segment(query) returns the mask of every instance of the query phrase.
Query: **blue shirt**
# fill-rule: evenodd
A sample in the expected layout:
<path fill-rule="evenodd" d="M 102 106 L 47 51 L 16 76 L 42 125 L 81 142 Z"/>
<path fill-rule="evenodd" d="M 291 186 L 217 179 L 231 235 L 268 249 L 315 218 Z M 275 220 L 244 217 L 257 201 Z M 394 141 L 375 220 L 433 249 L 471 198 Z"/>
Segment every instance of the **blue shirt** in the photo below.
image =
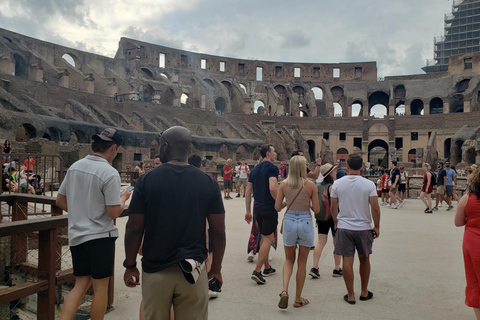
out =
<path fill-rule="evenodd" d="M 249 177 L 248 182 L 251 182 L 253 185 L 254 205 L 254 209 L 263 210 L 275 210 L 275 199 L 271 195 L 269 185 L 269 178 L 274 177 L 278 180 L 279 171 L 278 167 L 269 161 L 263 161 L 257 165 L 253 168 Z"/>
<path fill-rule="evenodd" d="M 455 170 L 451 169 L 445 169 L 447 178 L 445 185 L 448 186 L 453 186 L 453 177 L 456 176 Z"/>

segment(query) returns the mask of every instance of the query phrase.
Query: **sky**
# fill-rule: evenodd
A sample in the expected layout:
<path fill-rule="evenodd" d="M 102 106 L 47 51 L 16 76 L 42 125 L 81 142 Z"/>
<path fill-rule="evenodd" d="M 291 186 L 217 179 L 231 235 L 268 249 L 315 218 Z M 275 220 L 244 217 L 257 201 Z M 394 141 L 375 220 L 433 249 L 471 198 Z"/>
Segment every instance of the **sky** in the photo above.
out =
<path fill-rule="evenodd" d="M 0 27 L 17 33 L 81 50 L 114 57 L 121 36 L 166 46 L 196 52 L 243 59 L 290 62 L 327 63 L 377 61 L 378 77 L 424 73 L 421 69 L 433 55 L 433 38 L 444 34 L 444 14 L 451 13 L 453 0 L 317 0 L 313 1 L 257 0 L 232 1 L 228 0 L 116 0 L 3 0 L 0 9 Z"/>

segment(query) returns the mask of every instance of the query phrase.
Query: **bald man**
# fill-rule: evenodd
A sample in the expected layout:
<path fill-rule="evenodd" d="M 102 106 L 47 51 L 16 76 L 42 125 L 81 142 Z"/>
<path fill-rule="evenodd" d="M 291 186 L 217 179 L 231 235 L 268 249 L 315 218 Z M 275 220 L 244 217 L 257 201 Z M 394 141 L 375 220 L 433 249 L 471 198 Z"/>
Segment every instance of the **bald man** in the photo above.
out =
<path fill-rule="evenodd" d="M 191 144 L 191 132 L 184 127 L 176 126 L 165 131 L 160 137 L 160 158 L 162 165 L 140 177 L 137 181 L 129 208 L 129 219 L 126 227 L 125 244 L 126 258 L 124 262 L 125 272 L 124 279 L 126 286 L 133 287 L 139 284 L 139 272 L 136 266 L 136 256 L 144 233 L 142 268 L 143 272 L 142 292 L 146 319 L 170 319 L 170 308 L 173 302 L 175 319 L 208 319 L 208 279 L 215 278 L 220 286 L 224 283 L 220 272 L 225 248 L 225 212 L 218 183 L 205 173 L 188 164 L 187 160 Z M 188 259 L 198 262 L 201 273 L 194 283 L 188 282 L 189 274 L 184 274 L 179 265 Z M 202 266 L 207 256 L 206 235 L 206 219 L 209 223 L 211 244 L 213 251 L 213 262 L 207 278 L 207 270 Z"/>

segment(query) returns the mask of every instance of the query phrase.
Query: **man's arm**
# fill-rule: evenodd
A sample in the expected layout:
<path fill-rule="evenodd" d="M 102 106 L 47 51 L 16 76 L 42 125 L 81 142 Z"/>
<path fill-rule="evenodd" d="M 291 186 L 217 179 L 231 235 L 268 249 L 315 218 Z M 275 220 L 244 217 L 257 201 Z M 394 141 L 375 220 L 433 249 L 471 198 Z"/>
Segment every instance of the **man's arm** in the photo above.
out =
<path fill-rule="evenodd" d="M 378 202 L 378 196 L 373 196 L 369 197 L 369 199 L 370 204 L 372 217 L 374 224 L 374 229 L 373 227 L 374 236 L 373 234 L 374 239 L 379 237 L 380 214 L 380 210 Z"/>
<path fill-rule="evenodd" d="M 443 185 L 446 186 L 446 182 L 448 178 L 446 174 L 444 176 L 444 181 Z"/>
<path fill-rule="evenodd" d="M 251 207 L 251 197 L 253 188 L 253 184 L 250 182 L 248 182 L 247 185 L 245 193 L 245 199 L 246 209 L 245 220 L 249 225 L 252 220 Z"/>
<path fill-rule="evenodd" d="M 320 168 L 322 161 L 322 159 L 320 158 L 315 159 L 316 167 L 314 171 L 311 171 L 307 173 L 307 177 L 315 180 L 317 179 L 320 173 Z"/>
<path fill-rule="evenodd" d="M 269 180 L 269 190 L 271 195 L 273 199 L 276 199 L 278 190 L 278 182 L 277 177 L 270 177 Z"/>
<path fill-rule="evenodd" d="M 109 215 L 112 220 L 113 218 L 113 220 L 117 218 L 121 215 L 123 211 L 125 206 L 125 202 L 129 199 L 132 192 L 129 192 L 126 188 L 123 193 L 120 195 L 121 203 L 120 205 L 106 206 L 108 215 Z"/>
<path fill-rule="evenodd" d="M 208 277 L 210 280 L 213 276 L 219 283 L 220 287 L 222 286 L 223 282 L 221 271 L 222 263 L 224 255 L 226 243 L 225 222 L 225 214 L 209 214 L 207 217 L 209 225 L 209 233 L 211 241 L 213 253 L 212 265 L 210 270 L 208 273 Z"/>
<path fill-rule="evenodd" d="M 137 254 L 141 244 L 144 232 L 144 226 L 145 216 L 142 214 L 134 214 L 130 213 L 126 226 L 125 237 L 125 264 L 128 266 L 134 265 L 136 261 Z M 126 286 L 130 287 L 134 287 L 140 284 L 139 280 L 140 276 L 139 271 L 137 267 L 131 269 L 126 269 L 124 275 L 124 281 Z"/>
<path fill-rule="evenodd" d="M 61 194 L 57 194 L 56 201 L 56 206 L 61 209 L 65 211 L 68 211 L 68 207 L 67 200 L 66 196 Z"/>

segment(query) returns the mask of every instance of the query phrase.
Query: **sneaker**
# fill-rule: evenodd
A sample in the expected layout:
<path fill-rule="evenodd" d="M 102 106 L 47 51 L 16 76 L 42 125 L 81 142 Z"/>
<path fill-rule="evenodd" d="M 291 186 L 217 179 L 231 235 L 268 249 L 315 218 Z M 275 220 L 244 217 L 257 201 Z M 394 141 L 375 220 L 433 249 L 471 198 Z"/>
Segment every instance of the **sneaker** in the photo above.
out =
<path fill-rule="evenodd" d="M 425 214 L 428 210 L 429 212 L 429 208 L 427 208 L 424 210 Z"/>
<path fill-rule="evenodd" d="M 438 206 L 438 207 L 442 207 L 442 203 L 441 202 Z"/>
<path fill-rule="evenodd" d="M 320 278 L 319 269 L 315 268 L 311 268 L 310 272 L 309 273 L 310 276 L 314 279 Z"/>
<path fill-rule="evenodd" d="M 332 277 L 341 277 L 343 276 L 343 272 L 341 268 L 338 269 L 340 270 L 335 270 L 334 268 L 333 272 Z"/>
<path fill-rule="evenodd" d="M 241 197 L 240 193 L 239 195 L 238 193 L 236 197 L 237 198 Z"/>
<path fill-rule="evenodd" d="M 229 200 L 229 199 L 226 195 L 224 198 L 225 200 Z"/>
<path fill-rule="evenodd" d="M 218 293 L 213 291 L 209 290 L 209 297 L 210 301 L 212 299 L 216 299 L 218 297 Z"/>
<path fill-rule="evenodd" d="M 397 209 L 399 205 L 399 203 L 395 203 L 395 204 L 391 206 L 391 209 Z"/>
<path fill-rule="evenodd" d="M 433 211 L 431 210 L 426 210 L 425 213 L 430 214 L 428 213 L 433 213 Z"/>
<path fill-rule="evenodd" d="M 247 259 L 247 261 L 252 262 L 254 261 L 255 253 L 251 252 L 249 252 Z"/>
<path fill-rule="evenodd" d="M 272 256 L 269 256 L 268 260 L 271 261 L 273 260 Z"/>
<path fill-rule="evenodd" d="M 261 285 L 266 283 L 266 281 L 263 277 L 262 274 L 254 270 L 252 274 L 251 279 L 255 281 L 257 284 Z"/>
<path fill-rule="evenodd" d="M 453 206 L 450 206 L 445 210 L 448 211 L 454 208 Z"/>
<path fill-rule="evenodd" d="M 232 197 L 228 196 L 228 199 L 234 199 Z"/>
<path fill-rule="evenodd" d="M 381 206 L 385 206 L 387 204 L 385 202 L 381 202 L 380 204 Z"/>
<path fill-rule="evenodd" d="M 276 273 L 276 269 L 274 269 L 271 265 L 269 269 L 264 269 L 263 272 L 263 276 L 267 277 L 271 275 L 274 275 Z"/>
<path fill-rule="evenodd" d="M 403 201 L 401 202 L 400 202 L 399 206 L 400 208 L 403 207 L 404 203 L 404 201 Z"/>
<path fill-rule="evenodd" d="M 392 206 L 389 204 L 387 204 L 386 207 L 389 208 Z"/>
<path fill-rule="evenodd" d="M 438 208 L 435 207 L 431 210 L 434 211 L 438 211 Z"/>

